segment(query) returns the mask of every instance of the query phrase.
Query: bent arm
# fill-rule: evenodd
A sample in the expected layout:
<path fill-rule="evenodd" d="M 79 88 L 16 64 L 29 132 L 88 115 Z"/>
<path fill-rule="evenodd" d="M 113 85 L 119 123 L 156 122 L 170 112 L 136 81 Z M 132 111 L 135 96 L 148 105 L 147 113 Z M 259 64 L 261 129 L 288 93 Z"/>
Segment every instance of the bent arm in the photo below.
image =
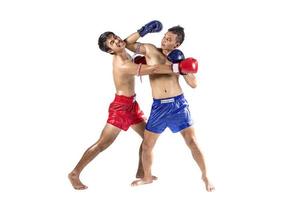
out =
<path fill-rule="evenodd" d="M 145 55 L 146 53 L 146 49 L 144 45 L 145 44 L 139 43 L 136 41 L 140 38 L 140 34 L 137 32 L 136 32 L 132 34 L 125 39 L 126 44 L 126 48 L 135 53 L 141 54 Z"/>
<path fill-rule="evenodd" d="M 127 45 L 133 44 L 137 42 L 137 41 L 140 37 L 139 33 L 138 32 L 134 32 L 136 33 L 133 33 L 126 38 L 125 41 Z"/>
<path fill-rule="evenodd" d="M 190 73 L 189 73 L 185 75 L 183 75 L 183 76 L 186 82 L 190 87 L 195 88 L 197 87 L 197 83 L 196 76 L 194 74 Z"/>

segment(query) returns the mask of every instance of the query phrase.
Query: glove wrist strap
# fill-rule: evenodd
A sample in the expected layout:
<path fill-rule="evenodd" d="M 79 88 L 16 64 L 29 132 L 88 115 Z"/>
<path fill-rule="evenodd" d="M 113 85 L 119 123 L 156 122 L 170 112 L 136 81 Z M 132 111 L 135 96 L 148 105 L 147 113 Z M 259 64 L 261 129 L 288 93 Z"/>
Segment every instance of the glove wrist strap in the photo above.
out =
<path fill-rule="evenodd" d="M 176 63 L 172 65 L 172 69 L 174 73 L 179 73 L 179 65 L 180 64 Z"/>

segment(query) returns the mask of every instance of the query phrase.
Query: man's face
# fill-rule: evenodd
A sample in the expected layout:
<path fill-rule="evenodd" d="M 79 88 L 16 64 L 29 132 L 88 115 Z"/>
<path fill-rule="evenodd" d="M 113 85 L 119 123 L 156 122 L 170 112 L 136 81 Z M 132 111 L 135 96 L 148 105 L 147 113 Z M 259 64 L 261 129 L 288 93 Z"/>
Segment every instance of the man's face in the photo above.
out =
<path fill-rule="evenodd" d="M 109 53 L 119 52 L 123 50 L 123 48 L 124 50 L 126 45 L 125 43 L 119 36 L 112 34 L 107 38 L 106 43 L 106 44 L 111 50 L 110 49 Z"/>
<path fill-rule="evenodd" d="M 164 36 L 161 42 L 161 48 L 164 50 L 172 50 L 176 48 L 180 45 L 177 41 L 176 38 L 177 40 L 177 35 L 171 32 L 167 32 Z"/>

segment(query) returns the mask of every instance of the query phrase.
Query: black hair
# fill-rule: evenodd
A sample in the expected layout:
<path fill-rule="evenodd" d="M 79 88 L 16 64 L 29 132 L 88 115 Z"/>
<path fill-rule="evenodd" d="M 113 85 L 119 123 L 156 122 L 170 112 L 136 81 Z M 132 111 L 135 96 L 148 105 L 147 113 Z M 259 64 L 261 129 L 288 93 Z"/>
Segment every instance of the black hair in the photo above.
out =
<path fill-rule="evenodd" d="M 175 26 L 168 29 L 169 32 L 173 32 L 172 33 L 177 35 L 176 41 L 181 45 L 183 42 L 185 37 L 184 28 L 178 25 L 179 26 Z"/>
<path fill-rule="evenodd" d="M 115 35 L 113 32 L 109 31 L 102 33 L 99 38 L 98 41 L 98 45 L 101 50 L 105 52 L 107 52 L 111 49 L 106 45 L 106 42 L 107 38 L 111 36 L 111 35 Z"/>

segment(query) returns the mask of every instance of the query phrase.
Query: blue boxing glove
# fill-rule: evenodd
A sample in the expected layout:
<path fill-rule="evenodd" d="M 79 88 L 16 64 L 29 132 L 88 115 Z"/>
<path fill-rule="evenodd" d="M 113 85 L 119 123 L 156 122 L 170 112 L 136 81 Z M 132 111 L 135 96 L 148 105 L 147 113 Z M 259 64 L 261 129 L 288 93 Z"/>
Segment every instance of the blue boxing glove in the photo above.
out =
<path fill-rule="evenodd" d="M 142 37 L 149 33 L 160 32 L 162 30 L 162 26 L 163 27 L 161 22 L 156 20 L 155 20 L 153 21 L 152 21 L 148 23 L 139 29 L 137 32 L 139 32 L 140 36 Z"/>
<path fill-rule="evenodd" d="M 172 63 L 173 63 L 172 67 L 172 71 L 176 73 L 180 73 L 182 75 L 186 75 L 186 73 L 183 73 L 180 68 L 179 66 L 180 62 L 184 60 L 185 58 L 185 57 L 182 51 L 178 49 L 176 49 L 172 50 L 167 56 L 167 59 Z"/>
<path fill-rule="evenodd" d="M 174 63 L 178 63 L 183 60 L 185 59 L 185 57 L 183 53 L 183 52 L 178 49 L 176 49 L 172 50 L 167 56 L 167 58 L 170 62 Z"/>

